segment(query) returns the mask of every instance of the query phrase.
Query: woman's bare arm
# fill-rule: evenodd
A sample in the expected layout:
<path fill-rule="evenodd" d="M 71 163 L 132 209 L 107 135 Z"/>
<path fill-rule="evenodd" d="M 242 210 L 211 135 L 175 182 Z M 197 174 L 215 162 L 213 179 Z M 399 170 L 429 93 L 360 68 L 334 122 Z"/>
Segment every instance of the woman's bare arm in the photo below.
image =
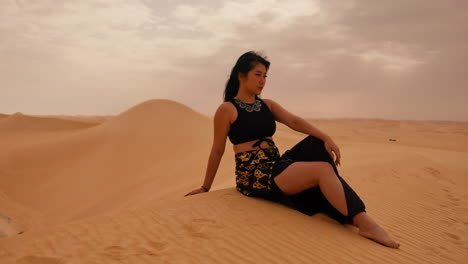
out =
<path fill-rule="evenodd" d="M 270 104 L 270 108 L 276 120 L 284 124 L 294 130 L 305 134 L 313 136 L 320 139 L 325 142 L 325 147 L 328 152 L 332 158 L 335 156 L 335 162 L 338 166 L 340 163 L 341 155 L 338 147 L 329 136 L 302 118 L 289 112 L 281 106 L 276 102 L 270 99 L 265 99 L 263 100 Z"/>
<path fill-rule="evenodd" d="M 230 118 L 231 112 L 228 103 L 222 103 L 218 108 L 215 114 L 214 119 L 214 133 L 213 142 L 211 150 L 209 157 L 203 185 L 205 187 L 209 190 L 210 189 L 218 169 L 221 160 L 225 150 L 226 140 L 230 127 Z M 198 188 L 186 195 L 200 193 Z"/>
<path fill-rule="evenodd" d="M 294 130 L 302 133 L 314 136 L 324 141 L 328 140 L 330 137 L 326 134 L 302 118 L 289 112 L 281 106 L 276 102 L 270 99 L 263 99 L 270 103 L 272 112 L 276 120 L 284 124 Z"/>

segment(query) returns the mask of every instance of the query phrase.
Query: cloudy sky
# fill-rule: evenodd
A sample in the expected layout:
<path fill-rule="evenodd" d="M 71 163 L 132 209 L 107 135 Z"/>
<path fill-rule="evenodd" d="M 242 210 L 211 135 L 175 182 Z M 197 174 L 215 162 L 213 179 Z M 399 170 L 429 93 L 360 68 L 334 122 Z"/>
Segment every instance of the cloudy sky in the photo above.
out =
<path fill-rule="evenodd" d="M 295 114 L 309 118 L 337 118 L 342 117 L 433 120 L 468 120 L 468 1 L 464 0 L 296 0 L 292 1 L 268 0 L 239 0 L 225 1 L 203 0 L 68 0 L 0 0 L 0 113 L 99 115 L 118 114 L 137 104 L 150 99 L 163 98 L 178 101 L 210 117 L 221 102 L 224 86 L 233 65 L 241 54 L 250 50 L 262 51 L 272 63 L 263 97 L 273 99 Z"/>

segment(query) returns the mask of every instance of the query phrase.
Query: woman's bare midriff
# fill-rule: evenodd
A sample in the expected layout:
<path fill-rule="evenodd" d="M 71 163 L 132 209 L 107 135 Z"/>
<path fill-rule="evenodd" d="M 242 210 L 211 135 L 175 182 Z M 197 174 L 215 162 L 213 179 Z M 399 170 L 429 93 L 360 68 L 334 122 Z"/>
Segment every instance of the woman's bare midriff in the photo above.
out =
<path fill-rule="evenodd" d="M 258 150 L 260 147 L 263 148 L 267 148 L 272 147 L 265 141 L 261 142 L 260 146 L 258 147 L 253 148 L 252 145 L 256 143 L 259 140 L 252 140 L 254 141 L 245 142 L 240 144 L 234 145 L 233 144 L 233 149 L 235 154 L 242 152 L 254 150 Z M 272 137 L 265 137 L 272 140 L 273 140 Z"/>

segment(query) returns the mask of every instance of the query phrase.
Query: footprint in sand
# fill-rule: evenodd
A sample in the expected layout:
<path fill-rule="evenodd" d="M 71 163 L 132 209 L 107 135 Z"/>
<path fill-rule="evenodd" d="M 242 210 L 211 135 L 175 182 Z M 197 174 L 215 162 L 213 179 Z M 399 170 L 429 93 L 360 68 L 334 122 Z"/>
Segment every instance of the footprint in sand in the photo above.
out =
<path fill-rule="evenodd" d="M 449 178 L 442 175 L 440 171 L 432 167 L 424 167 L 423 170 L 430 175 L 439 180 L 447 181 L 448 182 L 452 184 L 455 184 L 455 182 Z"/>
<path fill-rule="evenodd" d="M 167 243 L 166 243 L 155 241 L 148 240 L 147 243 L 148 246 L 153 249 L 159 252 L 162 251 L 167 248 Z"/>
<path fill-rule="evenodd" d="M 207 232 L 202 232 L 202 231 L 206 225 L 207 226 L 211 229 L 212 228 L 222 228 L 222 226 L 218 225 L 215 220 L 208 219 L 202 218 L 196 218 L 198 219 L 193 219 L 191 223 L 182 225 L 184 226 L 182 227 L 188 232 L 190 236 L 200 238 L 210 238 L 210 234 L 209 236 Z"/>
<path fill-rule="evenodd" d="M 156 241 L 147 240 L 146 243 L 139 245 L 135 248 L 135 255 L 144 255 L 155 256 L 159 256 L 161 252 L 163 252 L 167 247 L 167 243 L 160 242 Z"/>
<path fill-rule="evenodd" d="M 445 237 L 449 238 L 450 241 L 455 244 L 462 244 L 460 240 L 462 239 L 457 235 L 447 232 L 445 232 L 443 233 Z"/>
<path fill-rule="evenodd" d="M 28 256 L 27 256 L 17 259 L 16 263 L 21 264 L 62 264 L 66 262 L 58 258 L 49 257 L 45 257 L 39 256 L 30 255 Z"/>
<path fill-rule="evenodd" d="M 140 243 L 136 244 L 135 247 L 127 247 L 129 246 L 124 247 L 115 245 L 104 248 L 103 252 L 102 254 L 106 257 L 115 260 L 122 260 L 132 256 L 148 255 L 151 256 L 159 256 L 161 252 L 167 248 L 167 244 L 162 242 L 148 240 L 145 242 L 140 244 Z"/>
<path fill-rule="evenodd" d="M 430 167 L 424 167 L 424 170 L 434 176 L 437 176 L 441 174 L 440 171 L 434 168 Z"/>
<path fill-rule="evenodd" d="M 128 255 L 128 250 L 125 249 L 125 248 L 118 246 L 111 246 L 104 248 L 102 255 L 103 254 L 105 256 L 114 260 L 121 260 L 127 257 Z"/>
<path fill-rule="evenodd" d="M 460 201 L 460 199 L 450 194 L 447 195 L 447 196 L 451 201 L 455 201 L 456 202 Z"/>
<path fill-rule="evenodd" d="M 443 219 L 439 220 L 440 225 L 448 228 L 450 228 L 446 230 L 464 230 L 467 228 L 463 226 L 465 225 L 467 225 L 463 223 L 463 221 L 456 216 L 454 217 L 447 216 Z M 447 235 L 447 237 L 450 237 L 450 235 Z M 456 234 L 457 234 L 457 232 L 453 232 Z M 457 240 L 455 237 L 453 238 L 456 240 Z M 459 236 L 459 240 L 461 240 L 460 238 Z"/>
<path fill-rule="evenodd" d="M 400 179 L 401 179 L 400 173 L 399 170 L 395 169 L 391 169 L 391 173 L 393 178 Z"/>
<path fill-rule="evenodd" d="M 451 205 L 454 206 L 459 206 L 459 202 L 461 199 L 449 193 L 447 195 L 446 193 L 446 198 L 449 200 Z"/>

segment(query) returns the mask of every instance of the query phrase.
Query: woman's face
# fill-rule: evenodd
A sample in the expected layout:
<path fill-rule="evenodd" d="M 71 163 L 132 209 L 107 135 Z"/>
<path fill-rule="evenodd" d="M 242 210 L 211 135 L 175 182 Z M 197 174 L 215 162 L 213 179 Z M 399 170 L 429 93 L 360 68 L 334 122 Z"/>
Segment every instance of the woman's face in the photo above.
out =
<path fill-rule="evenodd" d="M 247 74 L 247 76 L 241 74 L 239 78 L 240 83 L 241 87 L 245 87 L 243 88 L 248 90 L 247 91 L 256 95 L 257 95 L 261 94 L 266 82 L 267 73 L 266 68 L 263 64 L 259 63 L 257 63 Z"/>

